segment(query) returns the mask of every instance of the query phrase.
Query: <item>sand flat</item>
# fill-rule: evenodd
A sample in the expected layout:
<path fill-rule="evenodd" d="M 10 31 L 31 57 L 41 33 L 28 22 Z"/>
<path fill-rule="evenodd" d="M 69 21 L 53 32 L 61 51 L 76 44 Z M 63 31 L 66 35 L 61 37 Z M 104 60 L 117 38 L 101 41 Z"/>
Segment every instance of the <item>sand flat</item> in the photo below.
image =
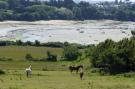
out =
<path fill-rule="evenodd" d="M 58 20 L 50 20 L 48 21 L 35 21 L 31 22 L 23 21 L 8 21 L 0 22 L 0 40 L 17 40 L 19 39 L 23 41 L 33 41 L 38 40 L 41 42 L 56 42 L 58 41 L 63 42 L 67 41 L 72 43 L 87 44 L 96 44 L 103 41 L 107 39 L 111 39 L 115 41 L 118 41 L 126 37 L 128 38 L 131 37 L 131 30 L 134 30 L 135 28 L 135 22 L 125 22 L 109 20 L 94 20 L 76 21 Z"/>

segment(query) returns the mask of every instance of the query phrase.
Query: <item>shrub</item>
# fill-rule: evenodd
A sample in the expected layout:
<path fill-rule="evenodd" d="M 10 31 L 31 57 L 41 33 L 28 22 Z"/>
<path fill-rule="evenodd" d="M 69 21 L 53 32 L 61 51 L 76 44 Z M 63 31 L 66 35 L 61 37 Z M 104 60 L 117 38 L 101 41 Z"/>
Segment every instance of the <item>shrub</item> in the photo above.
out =
<path fill-rule="evenodd" d="M 78 48 L 77 47 L 72 45 L 67 45 L 69 46 L 65 46 L 63 51 L 63 55 L 66 60 L 71 61 L 76 60 L 78 58 L 79 54 Z"/>
<path fill-rule="evenodd" d="M 12 58 L 8 58 L 2 57 L 4 58 L 0 58 L 0 61 L 13 61 L 13 59 Z"/>
<path fill-rule="evenodd" d="M 32 58 L 31 54 L 26 54 L 25 56 L 26 60 L 31 61 L 33 60 L 33 56 Z"/>
<path fill-rule="evenodd" d="M 128 78 L 135 77 L 135 73 L 134 72 L 130 72 L 128 73 L 124 73 L 123 76 Z"/>
<path fill-rule="evenodd" d="M 5 74 L 5 71 L 4 71 L 0 69 L 0 75 Z"/>
<path fill-rule="evenodd" d="M 7 61 L 13 61 L 13 59 L 11 58 L 7 58 Z"/>
<path fill-rule="evenodd" d="M 46 60 L 49 61 L 57 61 L 57 55 L 53 54 L 48 51 L 47 52 L 47 56 Z"/>

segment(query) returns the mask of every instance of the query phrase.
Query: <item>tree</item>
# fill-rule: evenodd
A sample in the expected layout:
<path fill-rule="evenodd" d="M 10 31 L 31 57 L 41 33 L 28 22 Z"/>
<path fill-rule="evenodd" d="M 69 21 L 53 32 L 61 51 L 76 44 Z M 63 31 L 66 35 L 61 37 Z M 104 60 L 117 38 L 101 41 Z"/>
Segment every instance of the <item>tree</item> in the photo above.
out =
<path fill-rule="evenodd" d="M 53 7 L 45 5 L 32 5 L 34 6 L 30 6 L 25 9 L 29 12 L 26 14 L 32 18 L 32 20 L 35 19 L 39 20 L 42 19 L 44 20 L 52 18 L 53 19 L 54 18 L 55 20 L 55 14 L 56 10 L 55 12 L 56 8 L 54 7 Z"/>
<path fill-rule="evenodd" d="M 20 46 L 21 45 L 23 45 L 23 42 L 21 40 L 17 40 L 16 43 L 16 44 Z"/>
<path fill-rule="evenodd" d="M 73 10 L 72 10 L 76 19 L 82 19 L 83 16 L 83 12 L 81 8 L 77 7 L 73 7 Z"/>
<path fill-rule="evenodd" d="M 72 0 L 64 0 L 63 4 L 65 5 L 63 6 L 69 9 L 71 9 L 76 5 L 74 1 Z"/>
<path fill-rule="evenodd" d="M 91 57 L 92 60 L 91 60 L 93 67 L 96 67 L 102 69 L 102 70 L 107 72 L 108 73 L 113 74 L 126 72 L 135 71 L 135 59 L 134 61 L 135 53 L 134 55 L 135 47 L 135 43 L 134 39 L 130 39 L 126 38 L 118 42 L 114 42 L 111 40 L 106 40 L 105 42 L 101 42 L 101 43 L 94 47 L 95 48 L 91 50 L 93 51 L 89 51 L 93 53 L 90 53 Z"/>
<path fill-rule="evenodd" d="M 31 54 L 26 54 L 25 56 L 26 60 L 31 61 L 33 60 L 33 56 L 32 58 Z"/>
<path fill-rule="evenodd" d="M 115 0 L 115 4 L 119 4 L 119 1 L 117 0 Z"/>
<path fill-rule="evenodd" d="M 51 54 L 51 52 L 49 51 L 47 51 L 47 61 L 57 61 L 57 55 Z"/>
<path fill-rule="evenodd" d="M 13 15 L 13 11 L 11 10 L 5 10 L 2 14 L 3 19 L 7 20 L 11 20 Z"/>
<path fill-rule="evenodd" d="M 78 48 L 76 46 L 68 45 L 70 46 L 65 46 L 63 51 L 63 55 L 65 59 L 69 61 L 76 60 L 78 58 L 79 54 Z"/>
<path fill-rule="evenodd" d="M 74 17 L 73 12 L 71 10 L 61 7 L 63 8 L 56 9 L 56 15 L 58 20 L 59 18 L 64 20 L 67 19 L 73 19 Z"/>
<path fill-rule="evenodd" d="M 25 45 L 33 46 L 32 45 L 34 44 L 32 42 L 28 41 L 24 43 L 26 44 Z"/>
<path fill-rule="evenodd" d="M 40 42 L 37 40 L 36 39 L 34 45 L 36 46 L 40 46 Z"/>
<path fill-rule="evenodd" d="M 8 3 L 5 1 L 0 1 L 0 9 L 7 9 L 8 7 Z"/>
<path fill-rule="evenodd" d="M 19 7 L 20 5 L 20 0 L 7 0 L 8 6 L 10 9 L 15 9 Z"/>

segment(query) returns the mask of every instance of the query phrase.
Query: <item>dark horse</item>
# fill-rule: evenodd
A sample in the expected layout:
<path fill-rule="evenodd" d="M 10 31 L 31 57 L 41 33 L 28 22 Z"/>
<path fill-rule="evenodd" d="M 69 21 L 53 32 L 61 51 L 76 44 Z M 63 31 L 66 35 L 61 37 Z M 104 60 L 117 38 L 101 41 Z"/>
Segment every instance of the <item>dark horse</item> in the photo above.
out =
<path fill-rule="evenodd" d="M 69 66 L 69 71 L 70 69 L 71 73 L 74 71 L 76 71 L 77 74 L 80 68 L 83 68 L 83 65 L 78 65 L 80 66 Z"/>

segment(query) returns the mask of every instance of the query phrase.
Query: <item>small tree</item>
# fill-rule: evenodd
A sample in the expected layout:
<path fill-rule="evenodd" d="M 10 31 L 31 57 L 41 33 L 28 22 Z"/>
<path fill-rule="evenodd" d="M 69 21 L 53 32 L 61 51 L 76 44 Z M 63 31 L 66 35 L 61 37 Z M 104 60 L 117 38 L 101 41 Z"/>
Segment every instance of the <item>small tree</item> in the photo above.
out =
<path fill-rule="evenodd" d="M 0 69 L 0 75 L 5 74 L 5 71 L 4 71 Z"/>
<path fill-rule="evenodd" d="M 33 46 L 32 45 L 34 44 L 32 42 L 28 41 L 24 43 L 26 44 L 25 45 Z"/>
<path fill-rule="evenodd" d="M 78 48 L 76 46 L 68 45 L 70 46 L 65 46 L 63 51 L 63 55 L 65 59 L 66 57 L 66 60 L 73 61 L 71 60 L 76 60 L 78 58 L 79 54 Z"/>
<path fill-rule="evenodd" d="M 47 51 L 47 61 L 57 61 L 57 55 L 51 54 L 51 52 L 49 51 Z"/>
<path fill-rule="evenodd" d="M 26 60 L 31 61 L 33 60 L 33 56 L 32 58 L 31 54 L 26 54 L 26 57 L 25 55 Z"/>
<path fill-rule="evenodd" d="M 24 44 L 23 43 L 21 40 L 17 40 L 16 43 L 16 44 L 20 46 Z"/>
<path fill-rule="evenodd" d="M 37 40 L 35 40 L 35 46 L 40 46 L 40 42 Z"/>

